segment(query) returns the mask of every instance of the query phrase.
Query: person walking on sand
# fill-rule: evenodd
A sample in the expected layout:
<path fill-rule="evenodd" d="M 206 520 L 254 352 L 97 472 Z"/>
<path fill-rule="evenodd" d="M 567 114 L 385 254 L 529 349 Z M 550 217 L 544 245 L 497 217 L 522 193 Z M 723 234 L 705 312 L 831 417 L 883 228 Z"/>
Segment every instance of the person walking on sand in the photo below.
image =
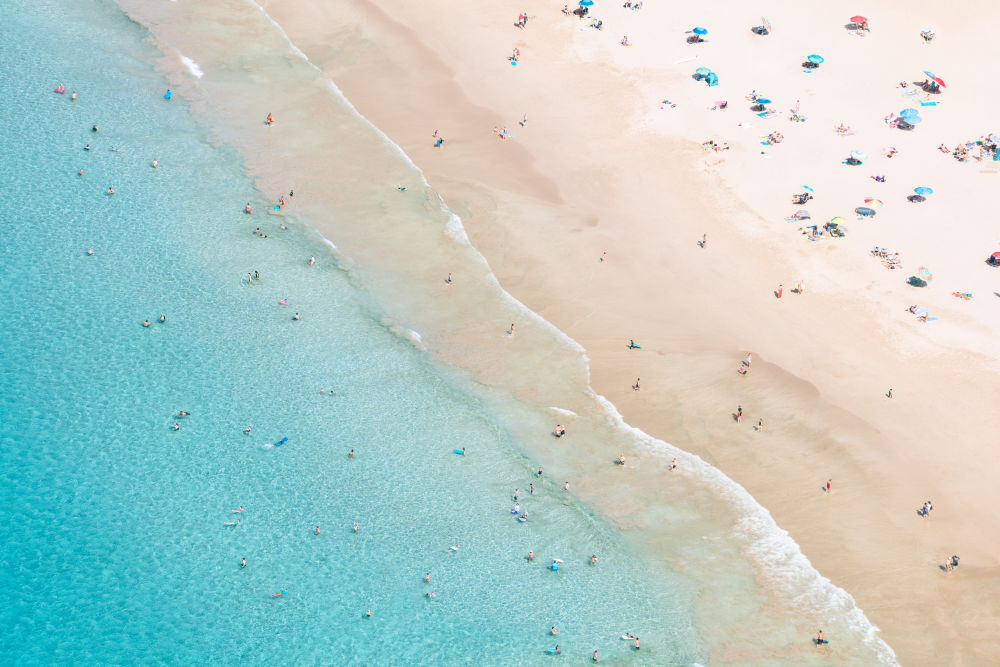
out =
<path fill-rule="evenodd" d="M 763 430 L 763 427 L 762 418 L 760 418 L 757 427 L 757 431 L 760 432 L 764 431 Z"/>
<path fill-rule="evenodd" d="M 831 493 L 832 479 L 828 479 L 828 480 L 825 485 L 824 490 L 827 493 Z"/>
<path fill-rule="evenodd" d="M 893 390 L 890 386 L 886 395 L 886 397 L 891 399 L 893 396 Z"/>
<path fill-rule="evenodd" d="M 782 297 L 783 293 L 783 285 L 779 284 L 776 294 L 776 297 L 780 299 Z"/>
<path fill-rule="evenodd" d="M 799 295 L 802 295 L 804 292 L 804 284 L 805 286 L 804 280 L 800 280 L 796 286 L 796 290 Z"/>
<path fill-rule="evenodd" d="M 516 324 L 512 323 L 508 332 L 508 336 L 513 336 L 515 332 L 515 325 Z"/>
<path fill-rule="evenodd" d="M 702 240 L 700 244 L 699 243 L 700 247 L 705 248 L 707 245 L 707 234 L 703 234 L 703 236 Z"/>
<path fill-rule="evenodd" d="M 598 260 L 601 262 L 602 262 L 606 261 L 607 253 L 606 251 L 602 252 L 600 259 Z"/>
<path fill-rule="evenodd" d="M 634 391 L 639 391 L 640 389 L 640 378 L 637 378 L 636 382 L 632 387 Z"/>
<path fill-rule="evenodd" d="M 741 423 L 742 418 L 743 414 L 742 407 L 738 406 L 736 417 L 736 421 L 737 423 Z"/>
<path fill-rule="evenodd" d="M 750 367 L 752 363 L 752 353 L 748 352 L 747 354 L 744 362 L 747 367 Z"/>

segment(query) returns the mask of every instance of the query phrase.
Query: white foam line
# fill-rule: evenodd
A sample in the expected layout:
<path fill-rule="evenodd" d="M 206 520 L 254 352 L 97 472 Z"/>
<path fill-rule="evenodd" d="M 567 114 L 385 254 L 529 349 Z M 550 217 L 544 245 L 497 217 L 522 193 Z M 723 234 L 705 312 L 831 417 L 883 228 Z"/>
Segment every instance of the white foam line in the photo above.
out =
<path fill-rule="evenodd" d="M 576 413 L 570 410 L 553 406 L 550 406 L 548 409 L 563 415 L 570 416 L 577 416 Z"/>
<path fill-rule="evenodd" d="M 203 77 L 204 73 L 198 64 L 190 58 L 177 51 L 177 53 L 181 61 L 194 77 L 199 79 Z"/>
<path fill-rule="evenodd" d="M 664 451 L 685 461 L 687 470 L 696 470 L 723 497 L 739 509 L 743 516 L 738 525 L 739 535 L 750 541 L 749 553 L 753 554 L 755 563 L 772 582 L 790 582 L 802 591 L 795 598 L 816 608 L 823 601 L 846 615 L 884 664 L 898 665 L 894 651 L 878 635 L 878 629 L 867 618 L 849 593 L 834 585 L 814 568 L 793 539 L 777 525 L 770 513 L 762 506 L 740 485 L 696 455 L 681 450 L 626 423 L 614 405 L 589 388 L 590 361 L 581 345 L 518 300 L 505 290 L 490 269 L 489 276 L 502 298 L 507 300 L 581 354 L 586 367 L 588 391 L 604 408 L 610 422 L 653 450 Z M 357 110 L 333 81 L 328 79 L 329 88 L 357 117 L 371 128 L 420 174 L 422 183 L 433 191 L 423 172 L 399 145 Z M 441 210 L 449 217 L 446 229 L 450 237 L 468 246 L 489 270 L 489 262 L 470 242 L 459 217 L 452 212 L 438 194 Z M 292 53 L 296 54 L 317 71 L 322 71 L 292 42 L 283 28 L 254 0 L 249 0 L 285 38 Z M 336 247 L 332 242 L 323 238 L 332 247 Z"/>
<path fill-rule="evenodd" d="M 684 461 L 683 469 L 694 472 L 723 498 L 734 506 L 741 517 L 735 530 L 736 536 L 746 540 L 750 545 L 745 549 L 768 583 L 775 586 L 783 584 L 792 601 L 809 609 L 823 609 L 845 616 L 852 628 L 860 633 L 865 644 L 872 649 L 883 664 L 898 665 L 895 654 L 888 644 L 878 636 L 879 629 L 870 622 L 851 595 L 833 584 L 816 570 L 787 532 L 778 526 L 771 515 L 745 488 L 699 457 L 651 436 L 643 431 L 626 423 L 614 405 L 604 397 L 591 391 L 592 396 L 604 408 L 610 423 L 656 452 L 664 452 Z"/>

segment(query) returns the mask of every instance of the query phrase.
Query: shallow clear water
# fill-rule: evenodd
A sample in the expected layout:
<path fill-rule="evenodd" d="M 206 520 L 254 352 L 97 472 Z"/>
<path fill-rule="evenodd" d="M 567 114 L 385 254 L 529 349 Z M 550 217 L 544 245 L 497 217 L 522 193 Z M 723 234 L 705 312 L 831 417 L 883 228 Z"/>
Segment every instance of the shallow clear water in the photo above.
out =
<path fill-rule="evenodd" d="M 526 499 L 533 463 L 462 378 L 446 370 L 381 324 L 377 312 L 312 235 L 278 228 L 279 217 L 242 214 L 243 202 L 260 200 L 231 152 L 208 144 L 180 99 L 162 100 L 165 84 L 150 68 L 153 53 L 139 30 L 110 5 L 15 2 L 0 30 L 0 122 L 18 131 L 0 134 L 0 211 L 5 237 L 1 252 L 5 290 L 0 436 L 0 575 L 7 593 L 0 650 L 4 662 L 189 662 L 530 663 L 544 659 L 552 624 L 566 654 L 584 661 L 596 647 L 606 657 L 631 654 L 617 634 L 643 631 L 651 663 L 690 663 L 700 651 L 690 626 L 659 628 L 656 620 L 670 610 L 647 592 L 646 571 L 611 532 L 545 478 Z M 515 486 L 532 518 L 522 525 L 509 512 Z M 59 81 L 79 93 L 78 101 L 50 92 Z M 552 558 L 565 559 L 559 573 L 545 569 Z M 244 277 L 256 269 L 263 275 L 250 287 Z M 602 554 L 598 568 L 586 564 L 591 552 Z M 538 555 L 533 565 L 523 559 L 530 548 Z M 668 604 L 686 608 L 680 593 Z M 287 436 L 285 446 L 263 447 Z"/>

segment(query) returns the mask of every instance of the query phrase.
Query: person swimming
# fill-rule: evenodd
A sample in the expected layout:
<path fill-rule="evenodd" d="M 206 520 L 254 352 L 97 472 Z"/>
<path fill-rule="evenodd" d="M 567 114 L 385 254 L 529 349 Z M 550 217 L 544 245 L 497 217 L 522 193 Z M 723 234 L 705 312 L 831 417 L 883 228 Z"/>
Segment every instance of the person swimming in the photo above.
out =
<path fill-rule="evenodd" d="M 172 430 L 176 431 L 179 430 L 180 427 L 178 423 L 175 423 L 172 428 Z"/>
<path fill-rule="evenodd" d="M 310 256 L 308 263 L 309 266 L 312 266 L 315 262 L 315 258 L 314 256 Z"/>
<path fill-rule="evenodd" d="M 292 320 L 299 320 L 300 318 L 300 316 L 298 312 L 296 312 L 293 316 Z"/>
<path fill-rule="evenodd" d="M 190 413 L 182 410 L 176 416 L 176 417 L 181 418 L 188 416 L 190 416 Z"/>
<path fill-rule="evenodd" d="M 287 595 L 287 591 L 283 589 L 273 594 L 272 595 L 273 598 L 281 597 Z"/>
<path fill-rule="evenodd" d="M 355 452 L 353 448 L 349 452 L 349 457 L 352 458 L 355 456 Z"/>
<path fill-rule="evenodd" d="M 152 166 L 153 168 L 157 168 L 158 166 L 158 161 L 157 159 L 153 159 L 152 162 Z"/>
<path fill-rule="evenodd" d="M 110 185 L 107 189 L 107 193 L 108 195 L 112 195 L 116 193 Z"/>
<path fill-rule="evenodd" d="M 429 584 L 430 582 L 430 572 L 426 573 L 424 579 L 425 583 Z"/>
<path fill-rule="evenodd" d="M 94 255 L 95 253 L 93 249 L 91 247 L 87 252 L 88 255 Z"/>
<path fill-rule="evenodd" d="M 241 513 L 245 511 L 243 507 L 241 506 L 239 506 L 239 508 L 235 510 L 232 510 L 232 513 Z"/>
<path fill-rule="evenodd" d="M 372 613 L 370 609 L 365 611 L 365 616 L 370 618 L 372 615 Z"/>
<path fill-rule="evenodd" d="M 241 522 L 239 518 L 234 522 L 225 522 L 225 524 L 223 525 L 230 526 L 239 526 Z"/>
<path fill-rule="evenodd" d="M 251 426 L 247 426 L 244 430 L 244 433 L 248 435 L 251 434 L 252 429 Z"/>
<path fill-rule="evenodd" d="M 436 598 L 436 594 L 433 592 L 429 592 L 425 595 L 430 599 L 432 599 Z"/>
<path fill-rule="evenodd" d="M 359 526 L 357 522 L 356 521 L 353 525 L 353 531 L 354 533 L 358 533 L 359 531 Z"/>
<path fill-rule="evenodd" d="M 596 555 L 592 555 L 590 558 L 590 565 L 595 565 L 597 561 L 597 559 Z"/>
<path fill-rule="evenodd" d="M 245 214 L 249 215 L 252 214 L 252 208 L 250 203 L 248 202 L 245 207 Z"/>
<path fill-rule="evenodd" d="M 317 525 L 314 530 L 316 535 L 320 535 L 320 527 Z"/>
<path fill-rule="evenodd" d="M 241 561 L 241 568 L 245 568 L 246 566 L 246 559 L 244 556 Z"/>
<path fill-rule="evenodd" d="M 448 552 L 455 552 L 459 551 L 459 546 L 457 545 L 453 545 L 446 550 Z"/>
<path fill-rule="evenodd" d="M 550 634 L 552 635 L 556 635 L 558 634 L 557 630 L 555 626 L 552 626 L 550 629 Z"/>
<path fill-rule="evenodd" d="M 90 151 L 91 149 L 90 145 L 89 143 L 85 145 L 84 150 L 86 151 Z"/>
<path fill-rule="evenodd" d="M 534 559 L 534 555 L 533 551 L 529 551 L 526 557 L 526 560 L 531 561 L 535 560 Z"/>
<path fill-rule="evenodd" d="M 142 325 L 145 327 L 149 327 L 150 325 L 148 319 L 142 322 Z"/>
<path fill-rule="evenodd" d="M 160 323 L 165 323 L 165 314 L 161 313 L 159 320 Z"/>
<path fill-rule="evenodd" d="M 99 130 L 98 126 L 96 124 L 92 126 L 92 132 L 97 133 Z"/>

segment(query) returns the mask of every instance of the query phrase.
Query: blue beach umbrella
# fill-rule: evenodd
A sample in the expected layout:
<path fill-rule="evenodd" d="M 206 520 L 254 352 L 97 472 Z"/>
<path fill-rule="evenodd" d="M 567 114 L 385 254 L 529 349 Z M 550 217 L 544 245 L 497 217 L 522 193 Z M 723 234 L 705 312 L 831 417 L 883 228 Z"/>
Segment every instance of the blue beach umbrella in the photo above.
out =
<path fill-rule="evenodd" d="M 593 6 L 594 3 L 593 0 L 580 0 L 579 2 L 579 6 L 584 7 L 588 7 Z"/>
<path fill-rule="evenodd" d="M 695 70 L 695 74 L 702 76 L 706 76 L 712 73 L 710 69 L 706 67 L 699 67 Z"/>
<path fill-rule="evenodd" d="M 927 71 L 925 69 L 924 74 L 926 75 L 930 78 L 935 78 L 935 74 L 933 72 Z"/>
<path fill-rule="evenodd" d="M 905 118 L 917 116 L 920 112 L 914 108 L 908 108 L 903 110 L 899 113 L 901 117 Z"/>
<path fill-rule="evenodd" d="M 855 150 L 850 153 L 851 157 L 857 160 L 862 160 L 866 158 L 867 154 L 862 151 Z"/>
<path fill-rule="evenodd" d="M 704 35 L 708 33 L 707 29 L 700 27 L 696 27 L 691 31 L 696 35 Z"/>
<path fill-rule="evenodd" d="M 914 193 L 921 195 L 928 195 L 933 194 L 933 189 L 929 187 L 921 186 L 914 189 Z"/>
<path fill-rule="evenodd" d="M 923 119 L 916 115 L 910 115 L 912 116 L 903 117 L 903 120 L 907 123 L 914 125 L 920 123 Z"/>
<path fill-rule="evenodd" d="M 759 98 L 754 102 L 757 104 L 763 105 L 772 104 L 772 100 L 765 98 Z"/>
<path fill-rule="evenodd" d="M 813 188 L 807 185 L 805 185 L 801 187 L 810 192 L 815 192 Z"/>
<path fill-rule="evenodd" d="M 824 58 L 816 54 L 812 54 L 807 57 L 808 62 L 815 64 L 820 64 L 824 62 Z"/>

